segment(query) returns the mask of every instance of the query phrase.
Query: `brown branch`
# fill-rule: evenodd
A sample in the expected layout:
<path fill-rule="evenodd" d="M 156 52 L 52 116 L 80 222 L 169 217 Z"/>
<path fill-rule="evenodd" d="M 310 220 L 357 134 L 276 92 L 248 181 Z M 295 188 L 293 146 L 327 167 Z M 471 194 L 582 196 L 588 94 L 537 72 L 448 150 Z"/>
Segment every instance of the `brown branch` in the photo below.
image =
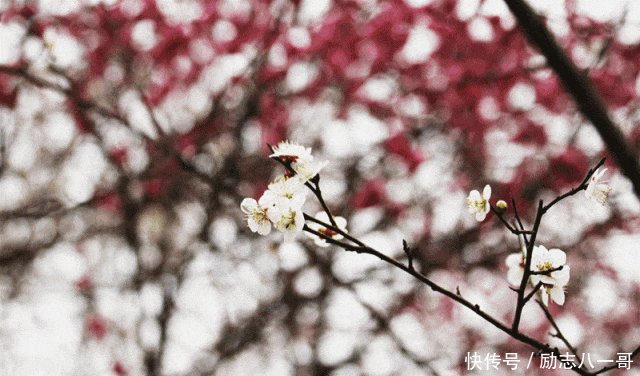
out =
<path fill-rule="evenodd" d="M 593 168 L 589 170 L 589 171 L 581 183 L 581 184 L 567 192 L 557 197 L 548 204 L 543 207 L 543 213 L 545 213 L 554 205 L 563 199 L 573 195 L 587 188 L 590 179 L 597 169 L 603 165 L 606 159 L 607 158 L 602 158 Z"/>
<path fill-rule="evenodd" d="M 542 352 L 547 352 L 558 355 L 560 354 L 558 349 L 554 348 L 522 333 L 513 328 L 508 327 L 489 314 L 481 310 L 480 306 L 469 301 L 462 297 L 458 291 L 454 292 L 447 290 L 431 280 L 419 272 L 388 256 L 375 249 L 368 246 L 358 241 L 361 245 L 354 245 L 339 241 L 316 231 L 305 225 L 303 230 L 308 232 L 323 239 L 329 243 L 339 246 L 348 251 L 352 251 L 372 255 L 389 264 L 409 274 L 432 289 L 433 291 L 448 297 L 471 310 L 486 321 L 509 336 Z M 332 230 L 341 233 L 344 237 L 344 233 L 338 228 L 323 222 L 316 219 L 315 222 Z M 590 374 L 572 364 L 572 370 L 582 375 Z M 348 240 L 354 239 L 350 235 Z M 306 219 L 311 218 L 305 214 Z"/>
<path fill-rule="evenodd" d="M 502 223 L 512 234 L 517 235 L 531 234 L 533 232 L 526 230 L 520 230 L 513 226 L 511 226 L 503 216 L 503 214 L 501 210 L 496 208 L 492 205 L 490 205 L 490 209 Z"/>
<path fill-rule="evenodd" d="M 531 271 L 531 265 L 534 245 L 543 213 L 543 203 L 541 199 L 538 204 L 538 208 L 530 240 L 527 249 L 524 271 L 518 291 L 518 296 L 515 314 L 512 327 L 512 331 L 518 332 L 519 325 L 523 308 L 527 301 L 525 299 L 525 292 L 529 279 Z"/>
<path fill-rule="evenodd" d="M 527 296 L 525 296 L 524 301 L 525 304 L 538 292 L 543 285 L 542 282 L 539 282 Z"/>
<path fill-rule="evenodd" d="M 577 350 L 567 339 L 561 331 L 558 326 L 553 317 L 546 306 L 540 301 L 536 301 L 541 309 L 544 313 L 548 321 L 552 325 L 556 332 L 554 336 L 560 339 L 576 358 L 581 364 L 582 362 L 581 358 L 577 355 Z"/>
<path fill-rule="evenodd" d="M 518 211 L 515 199 L 512 198 L 511 201 L 513 206 L 514 214 L 517 224 L 518 226 L 519 224 L 520 229 L 524 231 L 525 228 L 522 221 Z M 522 238 L 524 242 L 525 247 L 528 247 L 529 242 L 526 234 L 522 234 Z M 515 224 L 514 227 L 516 227 Z"/>
<path fill-rule="evenodd" d="M 505 2 L 518 21 L 520 27 L 530 42 L 539 49 L 546 59 L 549 65 L 557 75 L 565 89 L 574 99 L 580 110 L 597 130 L 622 172 L 632 183 L 636 196 L 640 198 L 640 167 L 636 154 L 632 148 L 626 141 L 622 133 L 610 118 L 605 104 L 602 98 L 595 89 L 590 79 L 582 73 L 564 52 L 548 29 L 540 16 L 523 0 L 505 0 Z"/>

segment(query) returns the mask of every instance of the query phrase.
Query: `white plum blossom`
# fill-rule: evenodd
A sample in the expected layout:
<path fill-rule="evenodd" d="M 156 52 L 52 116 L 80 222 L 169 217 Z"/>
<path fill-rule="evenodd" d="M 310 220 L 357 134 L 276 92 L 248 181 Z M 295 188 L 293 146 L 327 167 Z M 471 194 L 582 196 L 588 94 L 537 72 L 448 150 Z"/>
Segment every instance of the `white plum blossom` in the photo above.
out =
<path fill-rule="evenodd" d="M 484 187 L 482 195 L 480 195 L 480 192 L 476 190 L 472 190 L 466 200 L 468 208 L 470 213 L 475 215 L 476 220 L 480 222 L 484 220 L 487 214 L 490 210 L 490 206 L 489 201 L 491 194 L 491 188 L 488 184 Z"/>
<path fill-rule="evenodd" d="M 302 231 L 305 224 L 304 214 L 300 208 L 294 208 L 290 207 L 286 208 L 280 208 L 276 207 L 277 214 L 273 215 L 274 223 L 274 227 L 279 231 L 284 233 L 285 241 L 291 241 L 298 233 Z"/>
<path fill-rule="evenodd" d="M 317 175 L 327 162 L 316 162 L 311 154 L 311 149 L 298 144 L 287 141 L 283 141 L 273 147 L 273 152 L 269 157 L 276 158 L 293 169 L 294 176 L 282 175 L 273 180 L 258 202 L 253 199 L 244 199 L 241 204 L 241 208 L 247 219 L 248 224 L 251 230 L 265 236 L 271 232 L 271 224 L 279 231 L 284 233 L 286 241 L 290 240 L 298 233 L 302 231 L 305 224 L 304 214 L 302 208 L 306 200 L 307 194 L 305 183 L 310 179 Z"/>
<path fill-rule="evenodd" d="M 310 221 L 308 227 L 317 232 L 331 238 L 335 240 L 340 240 L 344 238 L 341 234 L 331 229 L 314 222 Z M 310 233 L 306 233 L 306 235 L 313 239 L 315 244 L 321 247 L 326 247 L 330 244 L 324 239 L 314 234 Z M 344 232 L 347 233 L 346 227 L 347 223 L 346 219 L 342 217 L 338 216 L 334 216 L 334 219 L 338 228 Z M 326 212 L 323 211 L 316 214 L 315 218 L 327 224 L 331 224 L 329 217 Z"/>
<path fill-rule="evenodd" d="M 286 140 L 281 142 L 277 145 L 273 147 L 273 152 L 270 157 L 279 159 L 284 162 L 296 163 L 300 160 L 312 160 L 313 158 L 311 154 L 311 148 L 307 148 L 301 145 L 293 143 Z"/>
<path fill-rule="evenodd" d="M 562 250 L 555 248 L 548 250 L 541 245 L 534 247 L 532 257 L 531 270 L 535 272 L 549 272 L 542 274 L 535 274 L 530 277 L 531 284 L 535 286 L 539 283 L 542 283 L 540 294 L 543 304 L 548 304 L 549 295 L 556 304 L 564 305 L 565 296 L 564 289 L 568 283 L 570 276 L 570 268 L 566 263 L 566 254 Z M 563 268 L 558 270 L 561 266 Z"/>
<path fill-rule="evenodd" d="M 548 305 L 549 296 L 556 304 L 563 305 L 565 300 L 565 288 L 569 281 L 570 273 L 570 268 L 566 263 L 566 254 L 561 249 L 549 249 L 541 245 L 539 246 L 534 246 L 531 263 L 531 271 L 539 274 L 534 274 L 529 277 L 529 282 L 531 286 L 537 286 L 540 282 L 541 286 L 539 293 L 542 302 L 546 305 Z M 506 259 L 506 263 L 508 267 L 507 279 L 510 284 L 515 286 L 519 286 L 525 269 L 526 247 L 522 244 L 520 252 L 511 254 Z"/>
<path fill-rule="evenodd" d="M 542 302 L 546 305 L 548 305 L 548 301 L 549 295 L 555 303 L 559 305 L 563 305 L 565 300 L 565 289 L 570 277 L 570 266 L 564 265 L 562 269 L 551 273 L 556 283 L 552 285 L 543 283 L 543 285 L 540 291 L 541 297 Z"/>
<path fill-rule="evenodd" d="M 259 233 L 261 235 L 268 235 L 271 230 L 271 223 L 268 214 L 268 207 L 270 206 L 267 199 L 263 195 L 258 202 L 252 198 L 245 198 L 241 203 L 241 209 L 244 214 L 251 231 Z"/>
<path fill-rule="evenodd" d="M 612 189 L 606 182 L 600 182 L 600 180 L 606 172 L 608 170 L 605 168 L 601 170 L 600 169 L 596 170 L 591 177 L 589 182 L 585 191 L 585 196 L 590 199 L 595 201 L 602 205 L 606 204 L 609 194 Z"/>
<path fill-rule="evenodd" d="M 269 157 L 276 158 L 285 163 L 288 163 L 295 173 L 301 178 L 303 183 L 313 178 L 325 167 L 328 162 L 326 161 L 316 161 L 311 154 L 311 148 L 307 148 L 301 145 L 294 143 L 285 140 L 273 147 L 273 152 Z"/>
<path fill-rule="evenodd" d="M 311 179 L 317 175 L 328 163 L 328 161 L 318 161 L 306 159 L 301 159 L 292 165 L 292 167 L 298 176 L 305 182 Z"/>
<path fill-rule="evenodd" d="M 290 177 L 280 176 L 271 183 L 269 184 L 268 189 L 264 194 L 268 201 L 272 203 L 276 206 L 283 205 L 287 205 L 292 208 L 297 209 L 302 207 L 306 200 L 307 191 L 302 180 L 296 176 Z"/>

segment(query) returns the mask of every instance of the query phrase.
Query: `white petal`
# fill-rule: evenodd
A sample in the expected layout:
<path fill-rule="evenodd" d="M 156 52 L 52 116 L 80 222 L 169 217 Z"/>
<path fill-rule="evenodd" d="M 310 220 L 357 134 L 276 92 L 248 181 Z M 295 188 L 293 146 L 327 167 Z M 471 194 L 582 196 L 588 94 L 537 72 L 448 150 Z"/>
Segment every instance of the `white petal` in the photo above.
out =
<path fill-rule="evenodd" d="M 559 305 L 563 305 L 565 301 L 565 295 L 563 287 L 558 286 L 554 286 L 550 291 L 551 297 L 554 302 Z"/>
<path fill-rule="evenodd" d="M 241 210 L 246 214 L 250 214 L 254 209 L 258 207 L 258 204 L 255 199 L 251 198 L 245 198 L 241 203 Z"/>
<path fill-rule="evenodd" d="M 316 223 L 309 221 L 309 223 L 307 223 L 307 226 L 311 229 L 315 231 L 318 231 L 322 226 Z M 317 237 L 315 234 L 309 233 L 308 234 L 313 237 Z"/>
<path fill-rule="evenodd" d="M 508 283 L 514 286 L 519 286 L 521 282 L 522 278 L 523 270 L 519 268 L 510 268 L 508 271 L 507 275 L 507 279 Z"/>
<path fill-rule="evenodd" d="M 265 207 L 275 206 L 281 198 L 277 196 L 274 192 L 268 189 L 267 189 L 260 198 L 258 202 L 258 203 L 261 207 Z"/>
<path fill-rule="evenodd" d="M 294 221 L 295 225 L 295 231 L 298 232 L 302 231 L 303 228 L 305 223 L 304 216 L 304 212 L 303 214 L 302 210 L 298 209 L 299 210 L 295 210 L 295 217 Z"/>
<path fill-rule="evenodd" d="M 321 212 L 316 213 L 315 218 L 325 223 L 330 223 L 328 215 L 323 211 L 319 211 Z"/>
<path fill-rule="evenodd" d="M 482 198 L 478 190 L 472 190 L 469 195 L 468 197 L 469 199 L 474 201 L 478 201 L 482 200 Z"/>
<path fill-rule="evenodd" d="M 258 232 L 260 227 L 258 223 L 250 217 L 248 221 L 248 226 L 252 232 Z"/>
<path fill-rule="evenodd" d="M 276 200 L 267 207 L 267 214 L 269 218 L 272 222 L 277 222 L 284 214 L 288 213 L 289 209 L 288 200 L 281 198 L 279 198 Z"/>
<path fill-rule="evenodd" d="M 548 295 L 546 291 L 546 289 L 542 288 L 540 291 L 540 297 L 542 302 L 546 307 L 548 304 Z"/>
<path fill-rule="evenodd" d="M 546 258 L 546 253 L 547 255 L 549 251 L 548 250 L 545 246 L 541 245 L 540 245 L 536 247 L 541 255 L 544 255 Z"/>
<path fill-rule="evenodd" d="M 487 184 L 484 188 L 483 191 L 483 198 L 488 201 L 490 199 L 492 191 L 491 186 Z"/>
<path fill-rule="evenodd" d="M 554 268 L 566 264 L 566 253 L 560 249 L 554 248 L 550 250 L 549 251 L 549 258 Z"/>
<path fill-rule="evenodd" d="M 570 277 L 570 266 L 568 265 L 564 265 L 562 269 L 551 273 L 551 275 L 554 279 L 555 281 L 555 285 L 561 286 L 565 286 L 569 281 Z"/>
<path fill-rule="evenodd" d="M 261 235 L 268 235 L 271 231 L 271 223 L 267 221 L 265 221 L 258 225 L 257 232 Z"/>
<path fill-rule="evenodd" d="M 302 207 L 306 200 L 306 192 L 301 192 L 293 195 L 293 197 L 289 200 L 289 204 L 290 208 L 295 209 L 303 208 Z"/>
<path fill-rule="evenodd" d="M 545 275 L 538 275 L 539 277 L 539 281 L 540 281 L 545 284 L 549 285 L 553 285 L 556 284 L 557 281 L 553 277 Z"/>
<path fill-rule="evenodd" d="M 345 232 L 347 232 L 346 229 L 347 221 L 345 218 L 338 216 L 334 218 L 338 227 L 339 228 Z"/>
<path fill-rule="evenodd" d="M 482 222 L 486 217 L 486 214 L 488 213 L 483 212 L 479 212 L 477 213 L 476 213 L 475 217 L 478 222 Z"/>
<path fill-rule="evenodd" d="M 519 268 L 522 261 L 522 254 L 520 253 L 514 253 L 509 255 L 508 255 L 505 261 L 506 265 L 510 268 Z"/>
<path fill-rule="evenodd" d="M 584 193 L 587 198 L 591 198 L 593 195 L 594 190 L 595 188 L 595 184 L 592 182 L 588 184 L 587 188 L 586 188 Z"/>

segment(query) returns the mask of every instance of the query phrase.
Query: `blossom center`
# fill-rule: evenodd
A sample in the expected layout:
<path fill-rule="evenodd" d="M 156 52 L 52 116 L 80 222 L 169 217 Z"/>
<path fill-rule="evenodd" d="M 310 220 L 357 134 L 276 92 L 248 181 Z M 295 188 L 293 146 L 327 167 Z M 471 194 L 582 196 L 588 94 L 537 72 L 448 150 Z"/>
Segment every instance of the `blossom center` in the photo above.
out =
<path fill-rule="evenodd" d="M 537 267 L 539 271 L 547 271 L 553 269 L 553 265 L 550 261 L 546 261 L 538 264 Z"/>
<path fill-rule="evenodd" d="M 467 198 L 467 203 L 469 208 L 473 209 L 476 211 L 483 211 L 486 203 L 486 200 L 483 198 L 479 200 L 475 200 L 473 199 Z"/>
<path fill-rule="evenodd" d="M 288 229 L 295 228 L 295 221 L 296 213 L 293 211 L 289 211 L 288 214 L 283 215 L 281 219 L 281 223 L 282 223 L 284 229 Z"/>
<path fill-rule="evenodd" d="M 607 201 L 610 189 L 605 188 L 601 187 L 597 187 L 594 191 L 594 196 L 598 202 L 603 203 L 603 205 Z"/>
<path fill-rule="evenodd" d="M 286 163 L 296 163 L 299 157 L 296 155 L 280 155 L 279 157 L 281 160 L 282 161 Z"/>
<path fill-rule="evenodd" d="M 266 209 L 262 208 L 255 208 L 251 214 L 253 220 L 258 223 L 268 220 Z"/>

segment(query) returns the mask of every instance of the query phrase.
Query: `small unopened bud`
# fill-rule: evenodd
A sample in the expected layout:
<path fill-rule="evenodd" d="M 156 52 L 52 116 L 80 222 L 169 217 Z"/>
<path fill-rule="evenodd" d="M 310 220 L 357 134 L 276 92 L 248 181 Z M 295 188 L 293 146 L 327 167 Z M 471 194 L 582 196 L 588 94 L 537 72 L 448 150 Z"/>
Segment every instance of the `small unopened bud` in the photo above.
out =
<path fill-rule="evenodd" d="M 503 210 L 507 209 L 508 205 L 507 204 L 504 200 L 499 200 L 498 202 L 497 200 L 496 207 L 499 209 Z"/>

